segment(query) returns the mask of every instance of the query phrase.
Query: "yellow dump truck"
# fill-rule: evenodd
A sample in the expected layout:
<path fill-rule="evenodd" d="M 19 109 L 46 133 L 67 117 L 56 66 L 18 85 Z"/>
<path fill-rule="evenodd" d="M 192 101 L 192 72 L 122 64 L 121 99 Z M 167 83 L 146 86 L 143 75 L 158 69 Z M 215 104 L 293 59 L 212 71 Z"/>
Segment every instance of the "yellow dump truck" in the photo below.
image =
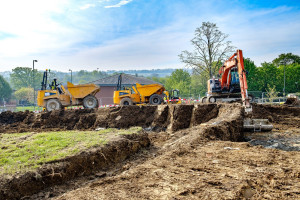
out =
<path fill-rule="evenodd" d="M 57 110 L 70 106 L 74 106 L 83 105 L 84 108 L 98 108 L 98 101 L 94 94 L 100 91 L 100 87 L 94 84 L 85 84 L 75 85 L 67 81 L 67 90 L 63 85 L 59 85 L 56 83 L 56 79 L 53 80 L 52 85 L 49 85 L 50 89 L 47 89 L 47 78 L 48 70 L 44 74 L 41 90 L 38 91 L 37 102 L 38 106 L 42 107 L 48 111 Z"/>
<path fill-rule="evenodd" d="M 143 85 L 136 83 L 136 86 L 131 86 L 133 87 L 123 89 L 121 88 L 122 76 L 120 75 L 118 80 L 117 91 L 114 91 L 114 95 L 113 100 L 114 98 L 114 104 L 119 105 L 129 105 L 140 104 L 149 103 L 153 105 L 158 105 L 162 103 L 163 103 L 163 93 L 165 90 L 164 86 L 159 84 L 155 84 Z"/>

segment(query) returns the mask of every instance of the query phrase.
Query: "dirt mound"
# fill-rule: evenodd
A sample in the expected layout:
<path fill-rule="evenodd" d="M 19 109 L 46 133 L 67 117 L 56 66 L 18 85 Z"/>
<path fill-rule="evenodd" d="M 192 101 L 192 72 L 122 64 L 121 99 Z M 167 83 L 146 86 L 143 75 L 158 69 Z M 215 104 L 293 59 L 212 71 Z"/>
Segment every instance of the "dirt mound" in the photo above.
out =
<path fill-rule="evenodd" d="M 281 105 L 279 106 L 271 105 L 267 105 L 253 104 L 252 109 L 253 107 L 253 118 L 262 119 L 268 119 L 272 124 L 272 122 L 281 124 L 282 123 L 287 123 L 288 120 L 286 119 L 289 118 L 300 117 L 300 108 L 296 107 L 290 107 Z M 298 121 L 292 121 L 292 119 L 289 123 L 295 124 L 297 126 Z"/>
<path fill-rule="evenodd" d="M 166 130 L 175 131 L 195 126 L 208 121 L 218 116 L 220 107 L 228 107 L 228 105 L 207 104 L 209 105 L 171 105 L 149 106 L 128 106 L 112 108 L 106 108 L 95 110 L 83 109 L 85 110 L 65 110 L 48 112 L 37 114 L 30 112 L 24 112 L 14 113 L 10 112 L 2 113 L 0 132 L 14 132 L 37 131 L 70 130 L 76 129 L 79 130 L 84 130 L 95 129 L 100 127 L 105 128 L 128 128 L 134 126 L 140 126 L 145 128 L 149 127 L 155 130 Z M 238 104 L 234 104 L 234 106 L 241 108 Z"/>
<path fill-rule="evenodd" d="M 217 117 L 193 127 L 174 132 L 151 133 L 151 142 L 158 151 L 151 152 L 148 159 L 137 165 L 133 163 L 126 164 L 126 168 L 118 174 L 96 180 L 88 185 L 64 194 L 56 199 L 62 200 L 75 199 L 299 199 L 300 152 L 287 152 L 271 149 L 265 149 L 260 146 L 253 147 L 249 144 L 244 142 L 212 141 L 229 139 L 236 141 L 240 135 L 244 111 L 235 105 L 215 105 L 209 109 L 218 108 Z M 261 113 L 262 117 L 274 114 L 272 110 L 277 108 L 267 108 L 265 115 Z M 284 110 L 279 109 L 278 115 L 289 116 Z M 159 111 L 164 114 L 166 108 Z"/>
<path fill-rule="evenodd" d="M 77 155 L 46 164 L 41 168 L 34 172 L 28 172 L 24 174 L 11 177 L 7 175 L 0 178 L 0 199 L 19 199 L 23 197 L 31 195 L 50 186 L 61 184 L 76 177 L 84 176 L 94 174 L 98 169 L 104 170 L 109 168 L 109 167 L 121 162 L 142 148 L 147 147 L 150 143 L 146 133 L 139 133 L 141 134 L 128 135 L 116 139 L 104 147 L 98 148 L 83 152 Z"/>

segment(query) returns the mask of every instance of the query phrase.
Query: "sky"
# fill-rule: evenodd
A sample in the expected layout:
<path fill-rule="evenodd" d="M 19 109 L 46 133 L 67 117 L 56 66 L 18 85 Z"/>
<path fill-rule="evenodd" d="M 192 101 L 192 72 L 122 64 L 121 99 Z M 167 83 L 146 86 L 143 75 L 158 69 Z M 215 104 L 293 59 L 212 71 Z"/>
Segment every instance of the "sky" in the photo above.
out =
<path fill-rule="evenodd" d="M 263 62 L 270 62 L 282 53 L 291 53 L 300 55 L 300 0 L 233 0 L 229 1 L 221 0 L 89 0 L 0 0 L 0 71 L 10 71 L 16 67 L 32 67 L 33 60 L 38 60 L 34 67 L 40 70 L 49 69 L 67 72 L 70 69 L 74 71 L 85 70 L 116 70 L 143 69 L 184 68 L 184 64 L 180 62 L 178 55 L 185 50 L 193 51 L 190 41 L 194 36 L 195 29 L 201 26 L 203 22 L 208 22 L 216 23 L 220 31 L 229 35 L 228 39 L 236 47 L 243 50 L 244 56 L 249 58 L 259 66 Z"/>

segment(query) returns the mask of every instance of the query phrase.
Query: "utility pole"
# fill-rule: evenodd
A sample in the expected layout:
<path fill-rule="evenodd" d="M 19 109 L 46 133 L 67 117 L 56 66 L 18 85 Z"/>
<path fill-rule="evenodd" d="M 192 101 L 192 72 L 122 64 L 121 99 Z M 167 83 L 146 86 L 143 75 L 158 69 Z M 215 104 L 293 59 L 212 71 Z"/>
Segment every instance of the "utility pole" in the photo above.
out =
<path fill-rule="evenodd" d="M 35 83 L 34 85 L 35 80 L 34 77 L 35 79 L 34 74 L 34 63 L 39 61 L 37 60 L 33 60 L 33 64 L 32 79 L 33 93 L 33 98 L 34 110 L 35 112 Z"/>
<path fill-rule="evenodd" d="M 70 68 L 69 70 L 71 73 L 71 84 L 72 82 L 72 70 Z"/>
<path fill-rule="evenodd" d="M 285 86 L 286 82 L 285 79 L 286 81 L 285 76 L 285 69 L 286 65 L 284 63 L 284 83 L 283 94 L 285 97 Z"/>

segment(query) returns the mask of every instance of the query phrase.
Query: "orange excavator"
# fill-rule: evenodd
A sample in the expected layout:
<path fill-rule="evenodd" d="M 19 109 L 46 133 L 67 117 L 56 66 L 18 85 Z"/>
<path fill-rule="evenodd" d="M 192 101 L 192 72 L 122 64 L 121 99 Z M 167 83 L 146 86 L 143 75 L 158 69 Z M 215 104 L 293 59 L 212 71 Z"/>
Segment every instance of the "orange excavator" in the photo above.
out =
<path fill-rule="evenodd" d="M 242 99 L 243 106 L 245 109 L 246 114 L 243 127 L 247 131 L 272 131 L 273 125 L 269 123 L 268 119 L 251 119 L 252 111 L 252 107 L 250 103 L 253 99 L 252 95 L 248 95 L 248 87 L 246 77 L 246 72 L 244 68 L 244 64 L 242 50 L 237 50 L 228 60 L 224 62 L 223 66 L 219 69 L 219 73 L 222 77 L 219 79 L 211 78 L 213 79 L 208 80 L 208 88 L 207 97 L 202 98 L 202 103 L 208 102 L 209 103 L 213 103 L 217 101 L 217 99 L 235 99 Z"/>
<path fill-rule="evenodd" d="M 237 52 L 232 55 L 228 60 L 224 62 L 223 66 L 219 69 L 219 73 L 222 77 L 219 79 L 213 78 L 209 80 L 207 85 L 208 89 L 207 96 L 202 98 L 202 102 L 215 103 L 219 98 L 223 101 L 230 100 L 236 100 L 242 98 L 243 105 L 247 108 L 251 108 L 250 103 L 253 99 L 253 95 L 248 95 L 248 89 L 246 77 L 246 72 L 244 66 L 242 50 L 237 50 Z"/>

